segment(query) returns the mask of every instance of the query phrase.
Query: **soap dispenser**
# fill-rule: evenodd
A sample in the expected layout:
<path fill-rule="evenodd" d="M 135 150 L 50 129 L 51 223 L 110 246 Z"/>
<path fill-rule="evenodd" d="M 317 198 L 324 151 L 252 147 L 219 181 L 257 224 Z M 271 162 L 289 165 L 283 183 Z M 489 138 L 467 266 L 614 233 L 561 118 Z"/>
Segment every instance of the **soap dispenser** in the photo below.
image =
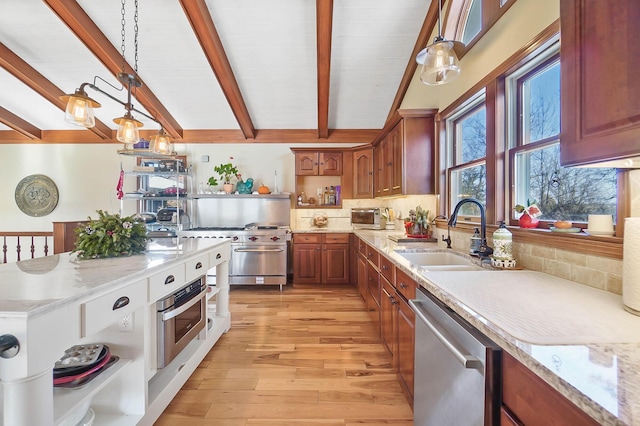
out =
<path fill-rule="evenodd" d="M 493 255 L 494 259 L 505 260 L 513 260 L 512 249 L 512 234 L 506 227 L 504 222 L 500 222 L 500 226 L 493 234 Z"/>
<path fill-rule="evenodd" d="M 471 255 L 475 255 L 479 252 L 481 245 L 481 238 L 479 230 L 479 228 L 475 228 L 474 234 L 472 236 L 470 240 L 470 253 Z"/>

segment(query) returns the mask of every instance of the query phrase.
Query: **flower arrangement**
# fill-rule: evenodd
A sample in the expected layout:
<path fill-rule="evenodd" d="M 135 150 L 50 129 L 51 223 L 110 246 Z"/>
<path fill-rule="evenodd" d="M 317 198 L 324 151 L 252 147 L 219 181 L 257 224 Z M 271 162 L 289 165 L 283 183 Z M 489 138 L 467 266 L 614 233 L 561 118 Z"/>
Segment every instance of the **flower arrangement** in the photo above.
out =
<path fill-rule="evenodd" d="M 542 215 L 541 211 L 538 207 L 535 200 L 531 202 L 528 198 L 526 207 L 522 205 L 518 204 L 514 207 L 515 211 L 522 214 L 519 218 L 520 227 L 525 228 L 534 228 L 538 226 L 539 221 L 538 217 Z"/>
<path fill-rule="evenodd" d="M 100 219 L 90 219 L 85 227 L 76 228 L 76 234 L 77 238 L 73 252 L 78 252 L 78 259 L 89 259 L 124 256 L 128 256 L 145 252 L 147 239 L 145 223 L 138 222 L 131 216 L 121 218 L 119 214 L 111 214 L 101 210 L 97 210 Z"/>
<path fill-rule="evenodd" d="M 430 236 L 430 225 L 433 219 L 434 218 L 429 218 L 429 210 L 424 210 L 421 206 L 417 206 L 416 209 L 409 210 L 409 217 L 405 219 L 405 227 L 408 235 L 419 235 Z"/>

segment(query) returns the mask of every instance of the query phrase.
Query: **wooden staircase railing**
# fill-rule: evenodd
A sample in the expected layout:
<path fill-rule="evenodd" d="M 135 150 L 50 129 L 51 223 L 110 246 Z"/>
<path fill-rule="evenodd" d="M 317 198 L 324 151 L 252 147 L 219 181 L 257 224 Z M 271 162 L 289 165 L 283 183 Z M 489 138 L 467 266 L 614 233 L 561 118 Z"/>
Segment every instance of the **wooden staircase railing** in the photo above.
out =
<path fill-rule="evenodd" d="M 50 254 L 50 244 L 53 240 L 53 232 L 38 232 L 34 231 L 10 232 L 0 231 L 0 237 L 2 253 L 2 263 L 31 259 L 38 257 L 46 256 Z"/>

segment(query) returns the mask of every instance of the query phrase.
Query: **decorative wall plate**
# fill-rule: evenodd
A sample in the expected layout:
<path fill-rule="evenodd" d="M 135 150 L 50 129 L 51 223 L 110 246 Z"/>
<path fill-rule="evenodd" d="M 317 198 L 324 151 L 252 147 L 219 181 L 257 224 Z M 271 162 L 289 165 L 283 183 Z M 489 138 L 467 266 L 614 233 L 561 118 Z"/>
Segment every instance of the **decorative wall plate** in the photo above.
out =
<path fill-rule="evenodd" d="M 53 181 L 49 177 L 39 174 L 24 177 L 18 184 L 15 191 L 15 200 L 17 205 L 21 211 L 30 216 L 37 217 L 45 216 L 52 212 L 57 205 L 59 196 L 57 187 Z"/>

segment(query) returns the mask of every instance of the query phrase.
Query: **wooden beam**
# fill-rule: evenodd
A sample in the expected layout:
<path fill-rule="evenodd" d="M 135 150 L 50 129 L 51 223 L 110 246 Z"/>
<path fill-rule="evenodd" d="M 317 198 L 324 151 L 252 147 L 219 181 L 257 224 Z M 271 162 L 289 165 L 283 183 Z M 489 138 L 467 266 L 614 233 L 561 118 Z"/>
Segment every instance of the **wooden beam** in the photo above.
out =
<path fill-rule="evenodd" d="M 241 92 L 214 23 L 207 6 L 205 0 L 180 0 L 183 9 L 214 73 L 243 133 L 245 138 L 250 139 L 255 138 L 256 132 Z"/>
<path fill-rule="evenodd" d="M 40 139 L 42 133 L 40 129 L 28 122 L 19 117 L 11 112 L 0 106 L 0 122 L 4 124 L 25 136 L 31 139 Z"/>
<path fill-rule="evenodd" d="M 67 105 L 58 98 L 65 94 L 62 90 L 55 85 L 27 63 L 2 43 L 0 41 L 0 65 L 15 77 L 64 112 Z M 90 130 L 105 140 L 112 137 L 112 130 L 105 124 L 96 119 L 96 125 Z"/>
<path fill-rule="evenodd" d="M 333 0 L 316 0 L 317 62 L 317 71 L 318 137 L 321 138 L 327 138 L 329 134 L 328 116 L 329 112 L 330 82 L 331 58 L 332 25 L 333 11 Z"/>
<path fill-rule="evenodd" d="M 400 84 L 388 115 L 387 121 L 392 119 L 394 114 L 399 108 L 411 82 L 418 66 L 415 59 L 418 53 L 430 43 L 430 36 L 437 23 L 438 15 L 438 1 L 432 1 L 430 5 L 422 27 L 415 44 L 404 74 Z"/>
<path fill-rule="evenodd" d="M 120 52 L 108 39 L 75 0 L 43 0 L 52 10 L 103 64 L 115 76 L 122 72 L 122 57 Z M 183 130 L 170 113 L 138 75 L 139 79 L 143 85 L 132 92 L 139 103 L 159 121 L 165 130 L 174 138 L 181 138 Z M 126 61 L 124 72 L 137 75 L 133 68 Z"/>
<path fill-rule="evenodd" d="M 241 130 L 183 130 L 184 138 L 173 143 L 188 143 L 192 144 L 201 143 L 240 143 L 309 144 L 328 143 L 362 145 L 370 144 L 380 134 L 380 129 L 339 129 L 331 130 L 327 138 L 319 138 L 316 129 L 296 129 L 292 130 L 272 129 L 257 130 L 254 139 L 247 139 Z M 73 144 L 96 143 L 113 143 L 123 145 L 114 139 L 102 140 L 86 130 L 43 130 L 41 139 L 34 141 L 12 130 L 8 131 L 0 131 L 0 144 L 47 143 Z M 139 134 L 147 140 L 156 131 L 143 129 Z"/>

